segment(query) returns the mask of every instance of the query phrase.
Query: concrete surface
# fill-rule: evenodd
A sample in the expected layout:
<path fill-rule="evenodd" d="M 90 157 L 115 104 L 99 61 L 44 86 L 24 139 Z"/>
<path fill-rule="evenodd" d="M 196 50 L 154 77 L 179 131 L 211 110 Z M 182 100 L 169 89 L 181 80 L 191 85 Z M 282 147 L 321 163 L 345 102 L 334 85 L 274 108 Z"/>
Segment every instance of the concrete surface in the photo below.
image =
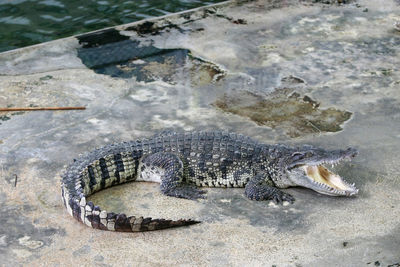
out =
<path fill-rule="evenodd" d="M 87 106 L 85 111 L 49 111 L 0 113 L 0 266 L 145 266 L 160 265 L 173 266 L 400 266 L 400 176 L 398 154 L 400 150 L 400 33 L 394 25 L 400 18 L 399 1 L 362 0 L 341 5 L 290 1 L 255 1 L 233 2 L 144 22 L 140 22 L 0 54 L 0 106 Z M 264 202 L 254 202 L 244 198 L 243 189 L 208 189 L 208 199 L 197 202 L 166 197 L 159 193 L 157 184 L 131 183 L 100 192 L 92 197 L 93 201 L 106 209 L 129 214 L 169 218 L 193 218 L 204 222 L 191 227 L 154 232 L 127 234 L 94 230 L 77 222 L 67 214 L 61 202 L 59 173 L 78 154 L 110 142 L 128 140 L 148 135 L 166 128 L 183 129 L 224 129 L 238 132 L 268 143 L 311 144 L 329 148 L 353 146 L 359 149 L 360 154 L 354 161 L 337 167 L 336 171 L 361 189 L 356 198 L 338 198 L 323 196 L 306 189 L 296 188 L 287 190 L 297 199 L 293 205 L 277 206 Z"/>

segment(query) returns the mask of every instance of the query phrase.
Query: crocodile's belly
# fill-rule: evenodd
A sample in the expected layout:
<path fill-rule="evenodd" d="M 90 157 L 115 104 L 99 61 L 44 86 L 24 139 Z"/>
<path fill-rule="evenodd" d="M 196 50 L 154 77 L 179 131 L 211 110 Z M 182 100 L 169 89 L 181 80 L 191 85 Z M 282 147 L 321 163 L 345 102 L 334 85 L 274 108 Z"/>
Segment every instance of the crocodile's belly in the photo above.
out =
<path fill-rule="evenodd" d="M 164 175 L 165 171 L 164 169 L 153 166 L 146 166 L 140 159 L 138 170 L 139 168 L 139 172 L 137 175 L 136 181 L 140 181 L 151 182 L 161 183 L 163 175 Z"/>

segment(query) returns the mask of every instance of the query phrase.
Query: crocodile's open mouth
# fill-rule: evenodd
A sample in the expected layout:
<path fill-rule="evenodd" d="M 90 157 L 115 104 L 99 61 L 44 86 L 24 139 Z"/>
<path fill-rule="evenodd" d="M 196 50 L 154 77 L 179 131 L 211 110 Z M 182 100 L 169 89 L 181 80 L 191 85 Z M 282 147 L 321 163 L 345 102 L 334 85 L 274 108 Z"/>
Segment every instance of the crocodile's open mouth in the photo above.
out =
<path fill-rule="evenodd" d="M 332 172 L 322 165 L 306 165 L 302 167 L 307 177 L 311 180 L 312 184 L 313 183 L 318 187 L 313 189 L 323 194 L 336 195 L 344 195 L 349 196 L 354 195 L 358 193 L 358 189 L 356 188 L 354 184 L 350 184 L 345 181 L 341 176 Z M 316 189 L 320 188 L 321 190 Z"/>
<path fill-rule="evenodd" d="M 357 150 L 353 148 L 349 148 L 345 150 L 335 150 L 329 151 L 321 149 L 308 149 L 304 151 L 296 152 L 292 154 L 293 161 L 288 170 L 289 178 L 295 186 L 296 185 L 306 187 L 323 194 L 335 196 L 349 196 L 356 195 L 359 190 L 354 185 L 347 182 L 338 174 L 334 173 L 332 170 L 334 166 L 344 161 L 350 161 L 358 154 Z M 331 169 L 327 169 L 329 165 L 333 165 Z"/>

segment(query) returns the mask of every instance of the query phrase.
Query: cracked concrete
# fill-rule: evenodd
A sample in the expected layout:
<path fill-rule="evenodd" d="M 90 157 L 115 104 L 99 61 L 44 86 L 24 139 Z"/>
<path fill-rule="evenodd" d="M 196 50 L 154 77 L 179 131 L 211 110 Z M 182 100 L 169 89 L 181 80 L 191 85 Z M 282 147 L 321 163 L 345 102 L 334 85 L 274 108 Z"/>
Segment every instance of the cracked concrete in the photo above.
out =
<path fill-rule="evenodd" d="M 400 71 L 400 34 L 395 25 L 400 19 L 400 2 L 363 0 L 342 4 L 325 4 L 308 1 L 235 1 L 42 44 L 0 54 L 0 107 L 41 106 L 87 106 L 85 111 L 0 112 L 0 265 L 10 266 L 103 265 L 127 265 L 322 266 L 386 266 L 400 263 L 399 217 L 400 179 L 398 155 L 400 148 Z M 277 206 L 269 203 L 250 201 L 243 196 L 243 189 L 207 189 L 208 198 L 199 202 L 172 198 L 160 195 L 157 184 L 133 182 L 94 194 L 92 201 L 106 209 L 129 214 L 176 219 L 193 218 L 203 222 L 191 227 L 146 233 L 126 234 L 94 230 L 72 219 L 63 208 L 60 193 L 60 174 L 65 166 L 81 153 L 106 144 L 150 135 L 166 128 L 185 130 L 200 129 L 204 130 L 223 129 L 241 133 L 267 143 L 310 144 L 331 148 L 352 146 L 359 149 L 360 154 L 354 161 L 337 167 L 336 171 L 361 189 L 359 195 L 353 198 L 338 198 L 323 196 L 309 190 L 297 188 L 287 189 L 297 200 L 293 205 Z M 296 103 L 306 106 L 310 113 L 287 113 L 283 121 L 258 124 L 247 116 L 216 108 L 213 102 L 238 94 L 262 96 L 267 103 L 283 92 L 282 100 L 293 95 Z M 334 117 L 318 117 L 328 125 L 335 125 L 334 131 L 316 131 L 289 123 L 328 108 L 352 114 L 336 124 Z M 242 107 L 257 109 L 248 99 L 243 98 Z M 264 110 L 280 115 L 273 105 Z"/>

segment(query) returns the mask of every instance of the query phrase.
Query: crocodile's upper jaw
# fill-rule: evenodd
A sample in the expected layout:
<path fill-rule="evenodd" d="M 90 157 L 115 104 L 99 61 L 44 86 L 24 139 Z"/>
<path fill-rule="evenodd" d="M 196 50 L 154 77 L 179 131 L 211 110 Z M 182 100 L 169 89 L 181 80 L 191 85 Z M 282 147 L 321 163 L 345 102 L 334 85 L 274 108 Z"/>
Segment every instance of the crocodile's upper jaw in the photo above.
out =
<path fill-rule="evenodd" d="M 357 155 L 357 151 L 354 149 L 350 149 L 344 150 L 331 151 L 331 153 L 324 151 L 324 153 L 318 156 L 318 153 L 309 159 L 303 159 L 295 164 L 288 172 L 289 180 L 295 185 L 306 187 L 325 195 L 338 196 L 352 196 L 357 194 L 359 190 L 354 185 L 347 182 L 339 175 L 334 173 L 324 166 L 329 164 L 333 166 L 344 160 L 350 160 Z"/>

